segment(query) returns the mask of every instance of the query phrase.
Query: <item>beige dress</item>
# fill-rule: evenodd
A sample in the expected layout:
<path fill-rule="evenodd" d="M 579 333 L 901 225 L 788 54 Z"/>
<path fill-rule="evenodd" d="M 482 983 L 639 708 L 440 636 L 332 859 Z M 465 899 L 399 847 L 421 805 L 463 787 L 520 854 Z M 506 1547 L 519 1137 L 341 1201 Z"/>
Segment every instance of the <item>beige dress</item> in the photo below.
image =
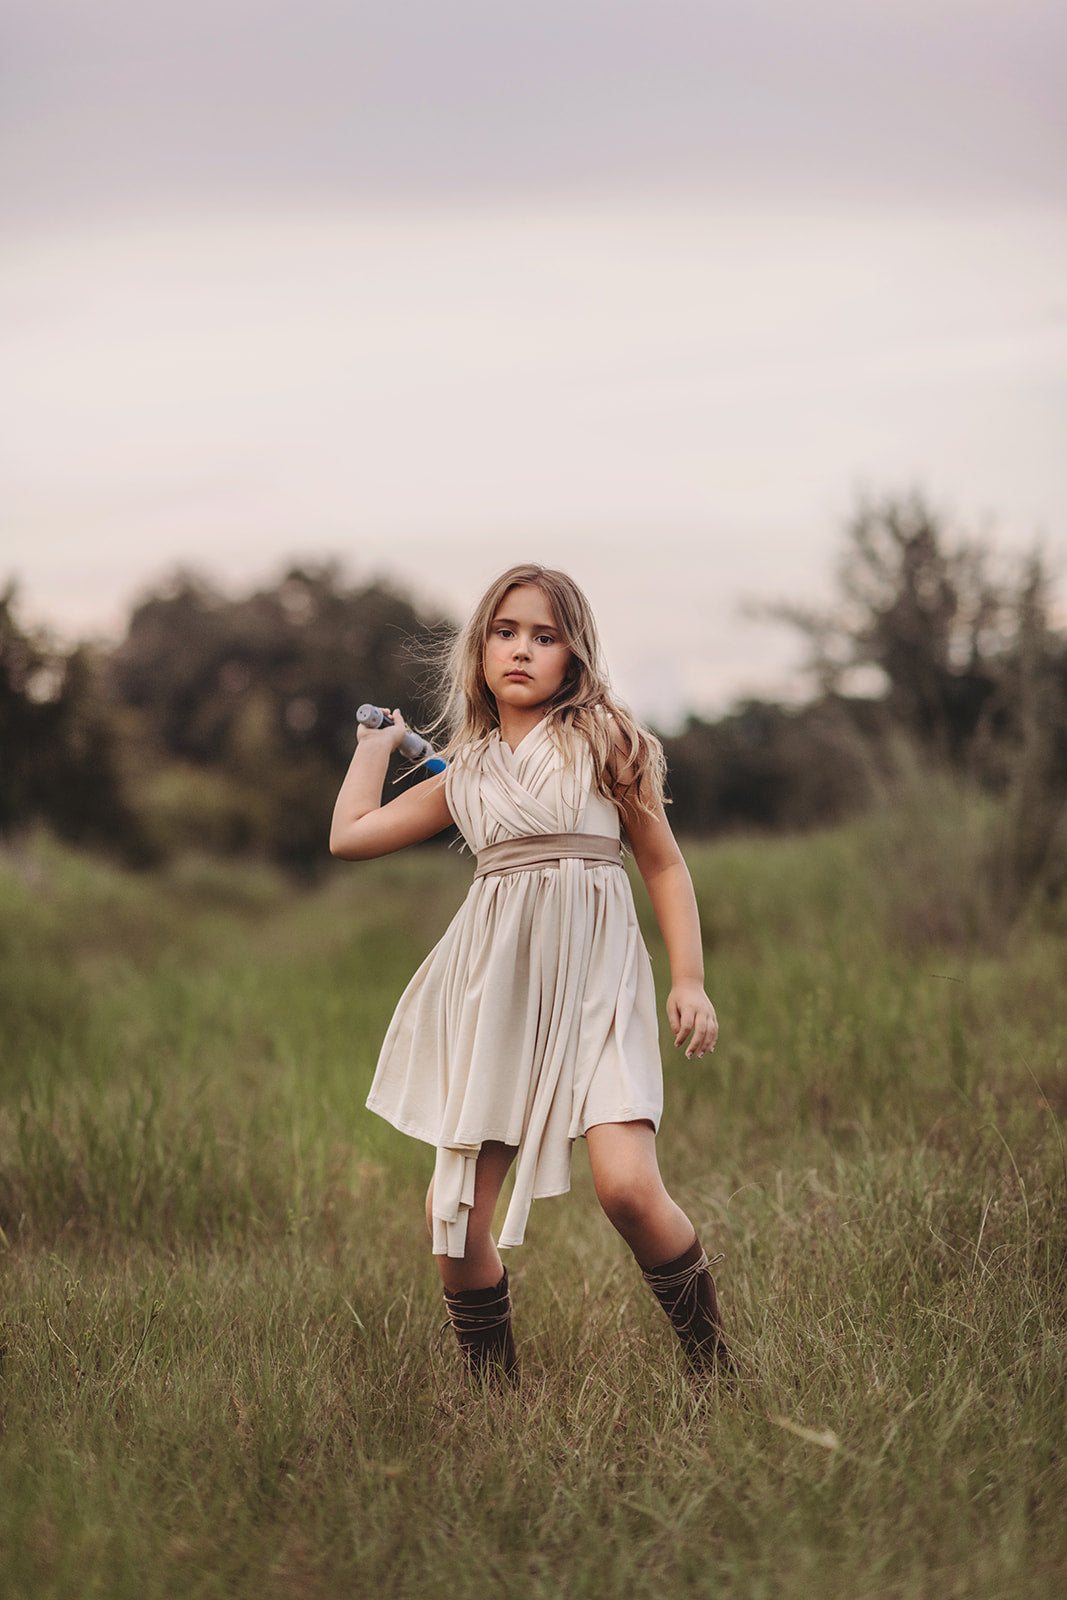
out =
<path fill-rule="evenodd" d="M 477 879 L 448 930 L 409 983 L 387 1032 L 367 1105 L 397 1128 L 435 1146 L 433 1251 L 462 1258 L 479 1147 L 489 1140 L 517 1147 L 514 1188 L 498 1242 L 503 1248 L 521 1244 L 531 1201 L 569 1190 L 571 1143 L 597 1122 L 647 1120 L 658 1127 L 663 1103 L 654 985 L 626 874 L 619 865 L 564 858 L 541 868 L 498 872 Z M 593 791 L 589 751 L 575 739 L 573 761 L 567 761 L 542 721 L 511 751 L 497 734 L 450 765 L 445 783 L 449 809 L 471 850 L 530 835 L 578 832 L 619 838 L 618 811 Z"/>

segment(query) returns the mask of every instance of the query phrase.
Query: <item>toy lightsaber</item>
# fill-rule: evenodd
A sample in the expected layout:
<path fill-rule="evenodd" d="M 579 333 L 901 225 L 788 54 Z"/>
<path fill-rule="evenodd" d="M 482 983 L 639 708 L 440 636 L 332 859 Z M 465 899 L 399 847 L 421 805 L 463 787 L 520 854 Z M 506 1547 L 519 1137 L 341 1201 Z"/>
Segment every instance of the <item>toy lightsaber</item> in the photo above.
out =
<path fill-rule="evenodd" d="M 424 764 L 428 772 L 436 774 L 445 771 L 446 764 L 433 750 L 429 742 L 409 729 L 398 747 L 399 753 L 412 762 Z M 394 725 L 393 719 L 375 705 L 365 703 L 357 710 L 357 723 L 374 728 Z"/>

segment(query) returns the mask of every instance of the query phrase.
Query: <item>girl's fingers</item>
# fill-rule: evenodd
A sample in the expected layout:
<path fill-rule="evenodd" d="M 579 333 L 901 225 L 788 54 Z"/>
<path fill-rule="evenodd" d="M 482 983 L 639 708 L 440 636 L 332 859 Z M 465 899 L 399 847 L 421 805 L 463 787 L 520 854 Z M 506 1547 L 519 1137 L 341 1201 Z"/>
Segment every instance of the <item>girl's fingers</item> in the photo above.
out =
<path fill-rule="evenodd" d="M 359 743 L 367 740 L 388 741 L 391 750 L 397 749 L 407 733 L 406 724 L 399 708 L 389 709 L 385 707 L 376 708 L 391 721 L 376 728 L 362 724 L 357 727 L 356 738 Z"/>
<path fill-rule="evenodd" d="M 687 1033 L 691 1034 L 686 1052 L 687 1058 L 691 1058 L 695 1054 L 701 1057 L 705 1052 L 714 1050 L 718 1033 L 718 1023 L 713 1013 L 709 1015 L 698 1014 L 694 1016 L 691 1028 L 682 1028 L 676 1038 L 676 1044 L 680 1044 Z"/>
<path fill-rule="evenodd" d="M 691 1056 L 700 1046 L 702 1035 L 698 1014 L 694 1011 L 683 1011 L 675 1042 L 677 1048 L 688 1038 L 688 1044 L 686 1050 L 687 1057 Z"/>
<path fill-rule="evenodd" d="M 697 1000 L 678 999 L 673 992 L 668 998 L 667 1009 L 669 1025 L 674 1036 L 675 1048 L 681 1047 L 687 1040 L 686 1055 L 689 1059 L 695 1054 L 699 1056 L 714 1049 L 718 1034 L 718 1023 L 714 1009 L 704 995 Z"/>

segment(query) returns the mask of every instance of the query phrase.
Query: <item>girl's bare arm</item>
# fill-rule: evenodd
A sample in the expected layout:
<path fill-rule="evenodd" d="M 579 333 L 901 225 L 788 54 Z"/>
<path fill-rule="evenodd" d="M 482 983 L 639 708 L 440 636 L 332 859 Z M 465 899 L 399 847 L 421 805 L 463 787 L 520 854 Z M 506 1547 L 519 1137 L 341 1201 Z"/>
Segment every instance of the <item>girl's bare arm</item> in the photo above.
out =
<path fill-rule="evenodd" d="M 335 803 L 330 836 L 330 854 L 348 860 L 365 860 L 388 854 L 428 838 L 448 827 L 452 821 L 445 799 L 445 777 L 443 773 L 418 784 L 382 805 L 382 793 L 391 754 L 407 732 L 399 712 L 393 711 L 394 726 L 377 729 L 359 728 L 356 749 Z"/>
<path fill-rule="evenodd" d="M 668 1019 L 678 1047 L 686 1040 L 686 1057 L 714 1049 L 719 1029 L 714 1007 L 704 991 L 704 968 L 699 916 L 691 878 L 661 805 L 650 815 L 623 791 L 623 819 L 629 844 L 646 887 L 665 943 L 671 971 L 672 986 L 667 1003 Z"/>

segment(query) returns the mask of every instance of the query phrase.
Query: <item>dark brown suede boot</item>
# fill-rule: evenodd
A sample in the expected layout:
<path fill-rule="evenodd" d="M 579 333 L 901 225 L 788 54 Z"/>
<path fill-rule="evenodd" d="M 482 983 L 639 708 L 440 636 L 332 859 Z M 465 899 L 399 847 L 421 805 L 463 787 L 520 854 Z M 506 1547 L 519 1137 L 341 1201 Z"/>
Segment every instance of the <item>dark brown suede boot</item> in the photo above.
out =
<path fill-rule="evenodd" d="M 692 1370 L 701 1376 L 737 1379 L 737 1368 L 723 1333 L 714 1280 L 709 1269 L 709 1260 L 698 1239 L 680 1256 L 653 1269 L 642 1269 L 642 1275 L 660 1303 L 677 1334 Z"/>
<path fill-rule="evenodd" d="M 476 1381 L 516 1384 L 518 1380 L 518 1365 L 511 1325 L 511 1306 L 506 1269 L 496 1287 L 453 1292 L 444 1289 L 444 1298 L 469 1376 Z"/>

